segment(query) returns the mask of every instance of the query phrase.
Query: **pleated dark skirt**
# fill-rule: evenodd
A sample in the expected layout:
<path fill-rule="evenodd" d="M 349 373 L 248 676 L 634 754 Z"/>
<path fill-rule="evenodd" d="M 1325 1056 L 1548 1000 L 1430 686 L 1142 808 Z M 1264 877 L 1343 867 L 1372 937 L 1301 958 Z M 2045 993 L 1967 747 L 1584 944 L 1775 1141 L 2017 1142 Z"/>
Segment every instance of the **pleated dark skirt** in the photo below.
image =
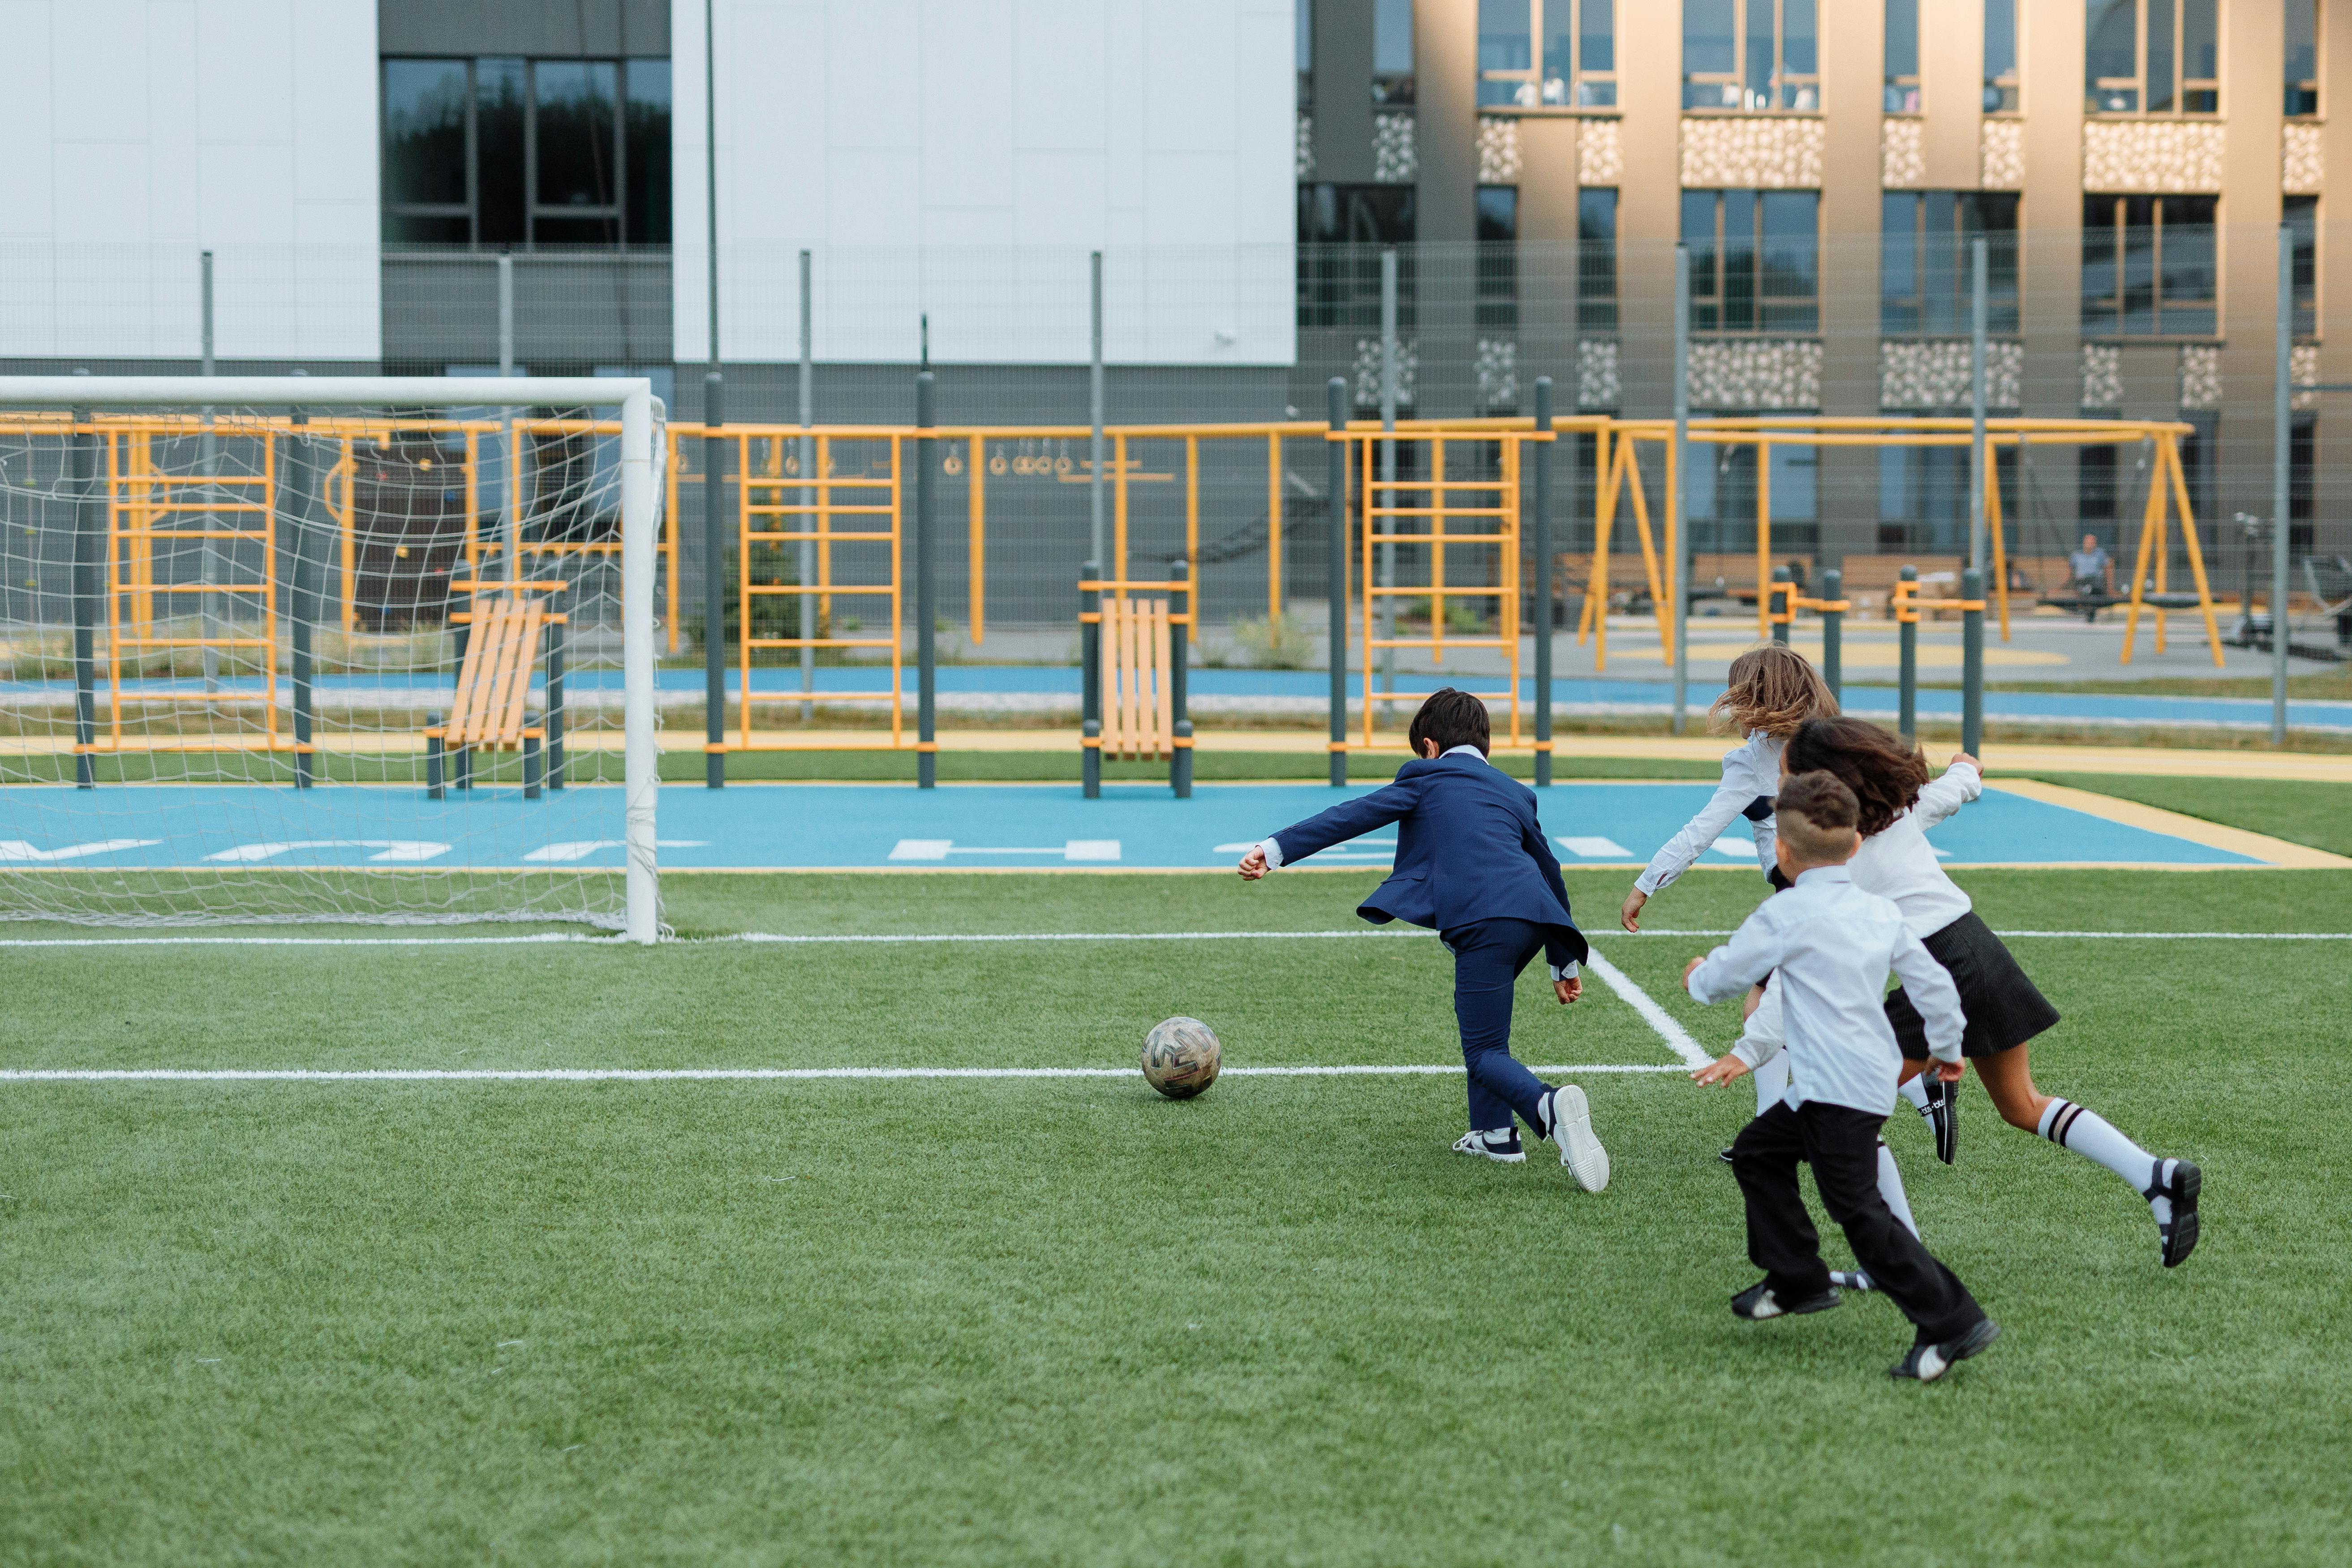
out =
<path fill-rule="evenodd" d="M 1953 977 L 1967 1018 L 1962 1048 L 1964 1057 L 1988 1056 L 2022 1044 L 2058 1023 L 2061 1016 L 2024 973 L 1997 937 L 1972 910 L 1922 941 L 1925 948 Z M 1927 1058 L 1929 1052 L 1924 1020 L 1900 986 L 1885 999 L 1885 1009 L 1904 1057 L 1914 1061 Z"/>

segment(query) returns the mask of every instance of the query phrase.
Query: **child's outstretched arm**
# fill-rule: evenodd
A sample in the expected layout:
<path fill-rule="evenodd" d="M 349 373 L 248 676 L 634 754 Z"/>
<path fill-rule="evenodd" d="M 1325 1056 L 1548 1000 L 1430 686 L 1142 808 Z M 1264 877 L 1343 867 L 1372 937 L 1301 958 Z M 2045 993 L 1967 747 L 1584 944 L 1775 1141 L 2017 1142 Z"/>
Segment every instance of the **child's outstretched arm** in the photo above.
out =
<path fill-rule="evenodd" d="M 1655 853 L 1627 895 L 1621 914 L 1621 922 L 1627 931 L 1638 931 L 1638 914 L 1650 897 L 1682 876 L 1732 823 L 1750 809 L 1760 795 L 1769 794 L 1778 786 L 1727 773 L 1706 805 Z M 1759 853 L 1767 858 L 1759 863 L 1769 865 L 1769 847 L 1759 836 Z"/>
<path fill-rule="evenodd" d="M 1393 783 L 1361 797 L 1341 802 L 1323 812 L 1276 832 L 1251 849 L 1237 865 L 1238 873 L 1244 880 L 1257 880 L 1270 869 L 1291 864 L 1325 848 L 1397 821 L 1417 805 L 1422 783 L 1419 779 Z"/>
<path fill-rule="evenodd" d="M 1977 759 L 1964 752 L 1955 753 L 1945 773 L 1924 787 L 1913 809 L 1922 827 L 1933 826 L 1953 816 L 1965 805 L 1979 798 L 1982 791 L 1981 767 Z"/>

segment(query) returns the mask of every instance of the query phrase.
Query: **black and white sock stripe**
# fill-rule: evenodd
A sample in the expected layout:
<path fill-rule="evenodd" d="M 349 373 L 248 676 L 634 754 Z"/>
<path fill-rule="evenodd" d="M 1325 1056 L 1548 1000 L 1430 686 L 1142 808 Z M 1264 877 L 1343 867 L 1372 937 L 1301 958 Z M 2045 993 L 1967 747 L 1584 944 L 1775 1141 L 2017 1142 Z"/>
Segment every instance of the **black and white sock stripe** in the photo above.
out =
<path fill-rule="evenodd" d="M 2083 1113 L 2084 1108 L 2077 1104 L 2059 1099 L 2055 1100 L 2046 1121 L 2047 1131 L 2045 1135 L 2054 1143 L 2065 1148 L 2068 1134 L 2075 1121 Z"/>

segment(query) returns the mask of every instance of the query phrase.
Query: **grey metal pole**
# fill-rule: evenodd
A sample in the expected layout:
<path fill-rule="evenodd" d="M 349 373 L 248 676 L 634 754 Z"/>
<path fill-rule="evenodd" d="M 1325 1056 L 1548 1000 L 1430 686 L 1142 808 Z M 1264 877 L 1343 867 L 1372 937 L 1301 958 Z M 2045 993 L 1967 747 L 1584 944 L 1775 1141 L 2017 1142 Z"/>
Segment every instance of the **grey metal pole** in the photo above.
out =
<path fill-rule="evenodd" d="M 1099 798 L 1101 784 L 1101 755 L 1099 744 L 1102 728 L 1101 679 L 1101 626 L 1098 619 L 1091 622 L 1081 619 L 1082 693 L 1082 791 L 1084 798 Z M 1079 598 L 1081 616 L 1099 615 L 1103 597 L 1098 588 L 1085 585 L 1100 580 L 1100 563 L 1090 559 L 1081 566 Z"/>
<path fill-rule="evenodd" d="M 1979 755 L 1982 740 L 1984 684 L 1983 659 L 1985 573 L 1981 568 L 1970 567 L 1962 573 L 1961 597 L 1974 607 L 1963 608 L 1963 693 L 1961 749 L 1971 755 Z"/>
<path fill-rule="evenodd" d="M 1981 235 L 1971 242 L 1972 292 L 1970 399 L 1971 435 L 1969 565 L 1982 573 L 1988 560 L 1988 443 L 1986 421 L 1989 307 L 1989 245 Z"/>
<path fill-rule="evenodd" d="M 1552 783 L 1552 713 L 1554 588 L 1550 524 L 1554 465 L 1554 443 L 1541 442 L 1534 447 L 1533 551 L 1538 582 L 1535 601 L 1534 679 L 1535 782 L 1538 788 Z M 1534 383 L 1534 427 L 1538 436 L 1552 434 L 1554 384 L 1549 376 L 1539 376 Z"/>
<path fill-rule="evenodd" d="M 1394 431 L 1398 401 L 1398 259 L 1394 246 L 1386 246 L 1381 252 L 1381 370 L 1380 389 L 1381 426 L 1384 432 Z M 1395 586 L 1396 545 L 1385 540 L 1394 532 L 1394 518 L 1383 517 L 1378 521 L 1378 532 L 1385 537 L 1380 547 L 1378 585 L 1385 589 Z M 1393 440 L 1382 441 L 1380 458 L 1380 475 L 1384 483 L 1394 483 L 1398 458 Z M 1378 635 L 1384 640 L 1393 634 L 1394 600 L 1382 595 L 1378 600 Z M 1388 692 L 1394 690 L 1395 649 L 1384 647 L 1380 657 L 1381 690 Z M 1386 494 L 1382 505 L 1395 506 L 1395 491 Z"/>
<path fill-rule="evenodd" d="M 1347 441 L 1328 441 L 1328 586 L 1329 783 L 1334 787 L 1345 786 L 1348 777 L 1347 739 L 1349 526 Z M 1345 379 L 1335 375 L 1327 383 L 1327 412 L 1329 429 L 1335 434 L 1345 432 L 1349 410 L 1348 384 Z"/>
<path fill-rule="evenodd" d="M 804 248 L 799 252 L 800 321 L 799 422 L 804 430 L 814 426 L 812 252 Z M 817 574 L 817 549 L 815 540 L 806 537 L 799 542 L 797 579 L 803 591 L 797 598 L 799 635 L 804 638 L 814 636 L 816 599 L 808 590 Z M 814 517 L 807 509 L 814 507 L 815 489 L 806 482 L 814 472 L 814 438 L 804 434 L 799 440 L 798 470 L 804 482 L 799 494 L 803 510 L 794 526 L 804 534 L 814 531 Z M 814 692 L 814 647 L 803 646 L 799 651 L 802 691 Z M 814 704 L 809 700 L 802 704 L 803 725 L 813 724 Z"/>
<path fill-rule="evenodd" d="M 503 437 L 500 462 L 505 482 L 501 488 L 501 538 L 507 560 L 509 581 L 519 582 L 525 578 L 520 557 L 520 464 L 514 408 L 502 408 Z M 515 335 L 512 255 L 502 252 L 497 259 L 499 302 L 499 375 L 503 381 L 515 375 Z"/>
<path fill-rule="evenodd" d="M 1105 381 L 1103 353 L 1103 258 L 1100 250 L 1090 252 L 1091 328 L 1090 369 L 1090 558 L 1098 563 L 1106 562 L 1104 469 L 1105 462 Z"/>
<path fill-rule="evenodd" d="M 207 695 L 219 690 L 219 651 L 213 640 L 220 636 L 220 606 L 211 588 L 220 580 L 219 542 L 211 535 L 218 525 L 220 514 L 207 514 L 204 520 L 205 536 L 200 552 L 201 581 L 206 591 L 200 594 L 200 636 L 205 640 L 200 656 Z M 200 255 L 201 300 L 201 374 L 208 379 L 215 375 L 215 254 L 206 248 Z M 207 405 L 202 411 L 202 433 L 200 437 L 200 471 L 208 480 L 218 476 L 218 445 L 213 426 L 213 408 Z M 208 486 L 201 493 L 207 503 L 217 503 L 222 498 L 216 488 Z"/>
<path fill-rule="evenodd" d="M 1792 629 L 1794 608 L 1792 601 L 1788 606 L 1789 621 L 1780 619 L 1780 595 L 1768 592 L 1767 612 L 1770 628 L 1770 641 L 1785 647 L 1790 641 Z M 1793 574 L 1790 566 L 1784 564 L 1773 568 L 1769 581 L 1776 584 L 1793 584 Z"/>
<path fill-rule="evenodd" d="M 1675 645 L 1673 668 L 1672 731 L 1676 734 L 1685 733 L 1687 720 L 1689 591 L 1688 440 L 1689 401 L 1688 367 L 1690 324 L 1690 259 L 1687 246 L 1677 245 L 1675 255 L 1673 398 L 1675 490 L 1672 511 L 1676 543 L 1669 565 Z"/>
<path fill-rule="evenodd" d="M 1916 739 L 1916 663 L 1917 634 L 1916 610 L 1912 610 L 1910 618 L 1898 624 L 1898 731 L 1906 742 Z M 1899 580 L 1916 584 L 1919 575 L 1915 565 L 1906 564 L 1899 569 Z"/>
<path fill-rule="evenodd" d="M 105 563 L 105 506 L 100 490 L 98 436 L 86 428 L 95 416 L 88 407 L 72 411 L 76 432 L 71 438 L 71 459 L 76 501 L 73 563 L 74 651 L 76 690 L 76 784 L 80 789 L 95 788 L 95 635 L 102 612 L 102 574 Z"/>
<path fill-rule="evenodd" d="M 319 616 L 318 569 L 311 541 L 317 520 L 311 499 L 320 468 L 315 444 L 299 434 L 286 441 L 284 469 L 291 494 L 285 519 L 292 532 L 292 578 L 289 607 L 295 786 L 309 789 L 314 783 L 313 732 L 313 629 Z M 307 410 L 295 408 L 289 422 L 299 428 L 310 423 Z"/>
<path fill-rule="evenodd" d="M 2274 353 L 2271 620 L 2273 649 L 2271 742 L 2283 746 L 2286 741 L 2290 634 L 2286 609 L 2290 590 L 2291 552 L 2291 396 L 2293 323 L 2293 236 L 2284 224 L 2278 233 L 2277 292 Z M 2242 608 L 2251 625 L 2251 603 Z"/>
<path fill-rule="evenodd" d="M 1171 748 L 1171 784 L 1173 798 L 1191 798 L 1193 774 L 1193 747 L 1181 743 L 1192 740 L 1194 732 L 1188 708 L 1190 625 L 1181 623 L 1171 626 L 1171 666 L 1169 675 L 1172 739 L 1179 743 Z M 1171 607 L 1190 619 L 1197 603 L 1189 560 L 1179 560 L 1171 564 L 1171 578 L 1180 585 L 1171 595 Z M 1174 603 L 1177 595 L 1182 596 L 1181 607 Z"/>
<path fill-rule="evenodd" d="M 1832 698 L 1843 704 L 1842 650 L 1843 612 L 1833 607 L 1822 611 L 1823 638 L 1822 676 Z M 1822 574 L 1822 597 L 1828 604 L 1834 605 L 1843 599 L 1842 570 L 1830 568 Z"/>
<path fill-rule="evenodd" d="M 713 0 L 705 0 L 704 10 L 706 170 L 706 220 L 708 314 L 708 358 L 712 374 L 719 371 L 721 361 L 720 337 L 719 274 L 715 94 L 715 59 L 716 48 Z"/>
<path fill-rule="evenodd" d="M 726 502 L 726 438 L 719 432 L 724 421 L 724 377 L 715 366 L 704 377 L 703 501 L 705 528 L 704 549 L 704 602 L 706 671 L 706 784 L 710 789 L 724 788 L 726 775 L 725 744 L 729 519 Z M 749 636 L 749 624 L 739 629 L 739 636 Z M 749 689 L 740 695 L 748 705 Z"/>
<path fill-rule="evenodd" d="M 919 788 L 936 787 L 936 652 L 938 521 L 935 442 L 926 435 L 916 438 L 916 597 L 918 668 Z M 917 375 L 917 430 L 927 431 L 936 426 L 935 375 L 925 369 Z"/>

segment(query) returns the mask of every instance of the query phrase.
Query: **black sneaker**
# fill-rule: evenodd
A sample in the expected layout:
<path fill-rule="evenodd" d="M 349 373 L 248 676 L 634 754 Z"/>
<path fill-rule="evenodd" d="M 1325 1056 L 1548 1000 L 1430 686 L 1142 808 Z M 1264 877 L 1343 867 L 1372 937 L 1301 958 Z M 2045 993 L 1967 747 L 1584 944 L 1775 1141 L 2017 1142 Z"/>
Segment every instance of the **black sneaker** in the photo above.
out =
<path fill-rule="evenodd" d="M 1727 1146 L 1719 1152 L 1719 1160 L 1727 1165 L 1735 1163 L 1734 1152 L 1731 1147 Z"/>
<path fill-rule="evenodd" d="M 1958 1338 L 1944 1343 L 1914 1343 L 1901 1363 L 1889 1369 L 1890 1377 L 1908 1378 L 1926 1383 L 1938 1379 L 1955 1363 L 1981 1352 L 2000 1334 L 1999 1325 L 1988 1317 L 1980 1320 Z"/>
<path fill-rule="evenodd" d="M 1734 1297 L 1729 1304 L 1735 1315 L 1748 1321 L 1761 1321 L 1785 1315 L 1799 1315 L 1829 1310 L 1841 1305 L 1841 1296 L 1834 1286 L 1817 1295 L 1785 1304 L 1779 1300 L 1768 1280 L 1761 1280 Z"/>
<path fill-rule="evenodd" d="M 1497 1163 L 1519 1163 L 1525 1162 L 1525 1153 L 1516 1122 L 1508 1129 L 1471 1131 L 1453 1145 L 1453 1152 L 1481 1157 Z"/>
<path fill-rule="evenodd" d="M 1928 1103 L 1922 1112 L 1933 1131 L 1937 1158 L 1948 1166 L 1955 1163 L 1957 1146 L 1958 1086 L 1928 1078 L 1924 1086 Z"/>
<path fill-rule="evenodd" d="M 1872 1292 L 1877 1289 L 1875 1282 L 1865 1270 L 1857 1268 L 1851 1270 L 1832 1270 L 1830 1277 L 1833 1287 L 1843 1291 Z"/>
<path fill-rule="evenodd" d="M 2199 1205 L 2202 1175 L 2199 1166 L 2187 1161 L 2172 1160 L 2158 1163 L 2158 1173 L 2170 1171 L 2143 1194 L 2151 1200 L 2168 1199 L 2170 1218 L 2158 1224 L 2164 1268 L 2177 1268 L 2197 1247 L 2200 1233 Z"/>

